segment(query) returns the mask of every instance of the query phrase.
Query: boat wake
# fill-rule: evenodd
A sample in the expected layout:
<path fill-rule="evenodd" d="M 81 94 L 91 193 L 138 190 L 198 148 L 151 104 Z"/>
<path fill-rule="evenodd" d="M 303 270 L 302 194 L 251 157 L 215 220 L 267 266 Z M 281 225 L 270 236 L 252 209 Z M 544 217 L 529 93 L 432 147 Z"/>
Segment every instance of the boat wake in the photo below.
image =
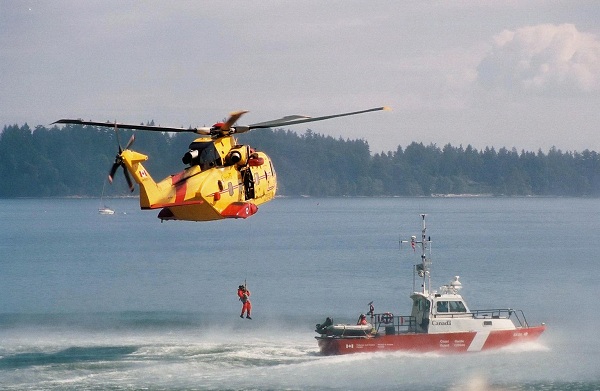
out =
<path fill-rule="evenodd" d="M 538 341 L 477 354 L 447 355 L 438 352 L 420 353 L 393 351 L 331 356 L 321 356 L 310 332 L 287 331 L 278 333 L 266 332 L 259 328 L 244 330 L 235 329 L 177 328 L 169 324 L 149 330 L 111 330 L 107 332 L 74 330 L 23 330 L 5 334 L 0 347 L 0 378 L 13 389 L 73 390 L 78 389 L 293 389 L 328 390 L 377 388 L 381 390 L 417 388 L 425 382 L 431 390 L 447 391 L 461 385 L 483 371 L 487 375 L 484 389 L 495 390 L 513 381 L 523 383 L 541 378 L 548 378 L 548 374 L 533 374 L 527 363 L 548 359 L 549 349 Z M 446 374 L 439 378 L 431 376 L 433 371 Z"/>
<path fill-rule="evenodd" d="M 532 341 L 524 342 L 517 344 L 507 346 L 499 349 L 500 352 L 512 353 L 535 352 L 548 352 L 552 350 L 549 347 L 537 339 L 536 341 Z"/>
<path fill-rule="evenodd" d="M 92 346 L 86 347 L 74 346 L 53 352 L 35 351 L 25 352 L 10 354 L 0 357 L 0 369 L 14 369 L 30 367 L 70 365 L 81 363 L 118 361 L 129 355 L 134 353 L 138 348 L 134 346 Z"/>

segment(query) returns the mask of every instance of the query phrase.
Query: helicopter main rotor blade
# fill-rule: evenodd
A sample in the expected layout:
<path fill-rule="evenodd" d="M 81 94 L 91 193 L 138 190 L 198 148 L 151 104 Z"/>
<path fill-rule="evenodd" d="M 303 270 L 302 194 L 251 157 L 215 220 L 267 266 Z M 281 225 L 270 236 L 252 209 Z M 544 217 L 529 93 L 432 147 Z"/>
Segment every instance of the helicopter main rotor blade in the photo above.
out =
<path fill-rule="evenodd" d="M 187 128 L 165 127 L 161 126 L 141 125 L 126 124 L 120 123 L 110 122 L 106 122 L 84 121 L 80 119 L 61 119 L 51 124 L 64 124 L 87 125 L 105 127 L 110 127 L 123 129 L 138 130 L 154 131 L 165 132 L 185 132 L 198 133 L 202 129 L 192 128 Z"/>
<path fill-rule="evenodd" d="M 249 111 L 243 110 L 242 111 L 232 112 L 229 115 L 229 117 L 225 123 L 221 126 L 220 130 L 223 131 L 229 131 L 231 128 L 243 114 L 247 113 Z"/>
<path fill-rule="evenodd" d="M 133 143 L 135 140 L 135 136 L 133 133 L 127 144 L 125 148 L 125 149 L 129 149 L 129 148 Z"/>
<path fill-rule="evenodd" d="M 235 133 L 243 133 L 253 129 L 278 127 L 325 120 L 340 117 L 355 115 L 370 112 L 384 110 L 391 110 L 388 106 L 380 107 L 357 111 L 318 117 L 311 117 L 299 115 L 290 115 L 277 119 L 245 126 L 234 126 L 237 120 L 244 114 L 248 112 L 244 110 L 230 113 L 229 117 L 219 130 L 222 135 L 230 134 L 229 131 L 235 128 Z M 64 124 L 87 125 L 105 127 L 112 127 L 116 130 L 120 128 L 123 129 L 153 131 L 166 132 L 189 132 L 204 135 L 216 136 L 211 127 L 186 128 L 166 127 L 160 126 L 127 124 L 111 122 L 84 121 L 80 119 L 61 119 L 51 124 Z"/>
<path fill-rule="evenodd" d="M 312 118 L 312 117 L 301 116 L 297 115 L 287 116 L 279 119 L 253 124 L 248 126 L 248 130 L 259 128 L 270 128 L 274 127 L 298 124 L 302 123 L 320 121 L 328 119 L 359 114 L 376 111 L 385 110 L 391 110 L 389 107 L 386 106 L 359 111 L 344 113 Z"/>

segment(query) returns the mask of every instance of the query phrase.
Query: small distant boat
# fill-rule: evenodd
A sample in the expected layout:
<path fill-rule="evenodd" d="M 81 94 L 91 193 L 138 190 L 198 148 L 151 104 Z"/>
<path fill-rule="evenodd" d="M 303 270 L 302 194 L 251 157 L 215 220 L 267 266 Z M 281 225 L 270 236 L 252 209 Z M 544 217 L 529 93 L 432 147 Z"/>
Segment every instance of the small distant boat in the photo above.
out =
<path fill-rule="evenodd" d="M 545 324 L 530 327 L 522 310 L 504 309 L 470 310 L 459 291 L 463 287 L 457 275 L 448 285 L 441 286 L 439 292 L 430 290 L 430 274 L 431 260 L 429 256 L 431 239 L 426 236 L 425 214 L 422 214 L 422 234 L 420 242 L 415 235 L 409 240 L 400 243 L 410 243 L 412 248 L 421 247 L 421 260 L 413 269 L 413 284 L 419 281 L 421 288 L 418 292 L 413 285 L 411 314 L 398 316 L 389 312 L 375 313 L 371 302 L 369 313 L 371 321 L 366 325 L 352 325 L 334 324 L 332 319 L 328 318 L 323 324 L 317 324 L 315 331 L 320 335 L 316 337 L 322 355 L 332 355 L 363 352 L 394 351 L 433 352 L 457 353 L 462 352 L 474 352 L 504 347 L 512 344 L 533 341 L 537 339 L 545 330 Z"/>
<path fill-rule="evenodd" d="M 99 214 L 104 215 L 112 215 L 116 212 L 114 210 L 109 208 L 105 206 L 98 209 Z"/>
<path fill-rule="evenodd" d="M 102 215 L 112 215 L 116 212 L 115 211 L 104 204 L 103 203 L 104 192 L 106 184 L 106 181 L 104 181 L 103 186 L 100 202 L 100 206 L 98 210 L 98 213 Z"/>

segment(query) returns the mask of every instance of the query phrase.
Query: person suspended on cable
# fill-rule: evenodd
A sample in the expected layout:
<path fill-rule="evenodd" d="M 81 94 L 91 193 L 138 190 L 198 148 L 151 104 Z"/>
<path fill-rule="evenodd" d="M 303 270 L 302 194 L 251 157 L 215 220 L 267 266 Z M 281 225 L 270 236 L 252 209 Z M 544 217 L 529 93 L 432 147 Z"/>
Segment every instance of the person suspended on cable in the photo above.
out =
<path fill-rule="evenodd" d="M 245 285 L 240 285 L 238 288 L 238 295 L 239 299 L 242 303 L 242 308 L 240 318 L 243 318 L 245 313 L 247 319 L 252 319 L 251 316 L 251 308 L 252 308 L 250 300 L 249 301 L 250 292 L 246 287 Z"/>

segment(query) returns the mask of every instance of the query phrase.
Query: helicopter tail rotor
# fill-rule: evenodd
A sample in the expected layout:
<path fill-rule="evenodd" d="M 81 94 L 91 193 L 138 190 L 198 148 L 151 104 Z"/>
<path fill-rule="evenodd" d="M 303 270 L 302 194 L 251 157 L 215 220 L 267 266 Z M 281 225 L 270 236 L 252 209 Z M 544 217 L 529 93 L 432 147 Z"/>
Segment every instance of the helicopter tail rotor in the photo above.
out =
<path fill-rule="evenodd" d="M 117 127 L 115 124 L 115 132 L 117 136 L 117 140 L 119 149 L 114 162 L 109 173 L 108 178 L 109 182 L 112 183 L 115 175 L 119 167 L 122 167 L 124 175 L 128 185 L 130 191 L 133 192 L 134 190 L 134 186 L 126 167 L 122 157 L 122 153 L 124 150 L 121 146 L 117 129 Z M 131 146 L 135 140 L 135 136 L 133 134 L 126 145 L 125 150 Z"/>
<path fill-rule="evenodd" d="M 134 186 L 126 167 L 120 154 L 118 154 L 115 159 L 115 162 L 114 162 L 109 174 L 108 177 L 109 182 L 112 183 L 117 170 L 120 167 L 122 167 L 124 175 L 128 185 L 130 191 L 133 192 L 134 190 Z"/>

